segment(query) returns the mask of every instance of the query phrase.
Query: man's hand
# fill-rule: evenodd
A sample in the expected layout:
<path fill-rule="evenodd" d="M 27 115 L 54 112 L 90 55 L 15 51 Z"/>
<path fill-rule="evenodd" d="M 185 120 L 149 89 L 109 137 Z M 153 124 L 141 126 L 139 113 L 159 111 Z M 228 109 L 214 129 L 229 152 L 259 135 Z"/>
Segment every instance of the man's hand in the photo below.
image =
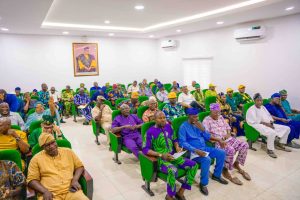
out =
<path fill-rule="evenodd" d="M 53 200 L 53 195 L 50 191 L 46 190 L 43 194 L 43 200 Z"/>
<path fill-rule="evenodd" d="M 174 160 L 174 158 L 171 154 L 167 153 L 162 155 L 162 159 L 166 161 L 170 161 Z"/>
<path fill-rule="evenodd" d="M 196 151 L 195 149 L 195 153 L 198 155 L 200 156 L 198 157 L 205 157 L 206 155 L 206 153 L 202 151 L 197 149 Z"/>
<path fill-rule="evenodd" d="M 181 148 L 178 146 L 176 146 L 176 152 L 178 153 L 183 151 L 183 148 Z"/>
<path fill-rule="evenodd" d="M 220 139 L 219 141 L 218 141 L 222 149 L 224 149 L 226 146 L 226 142 Z"/>
<path fill-rule="evenodd" d="M 54 100 L 54 98 L 52 97 L 50 97 L 48 102 L 49 106 L 54 106 L 55 105 Z"/>
<path fill-rule="evenodd" d="M 60 134 L 61 136 L 61 131 L 59 127 L 55 124 L 53 126 L 53 131 L 57 133 L 59 137 Z"/>
<path fill-rule="evenodd" d="M 81 187 L 78 181 L 76 181 L 72 180 L 70 187 L 71 188 L 75 189 L 76 191 L 81 190 Z"/>
<path fill-rule="evenodd" d="M 284 123 L 288 123 L 290 121 L 288 120 L 283 118 L 282 117 L 280 121 L 282 121 Z"/>
<path fill-rule="evenodd" d="M 15 130 L 11 129 L 8 130 L 8 135 L 10 135 L 14 137 L 15 138 L 19 137 L 19 135 L 17 134 Z"/>

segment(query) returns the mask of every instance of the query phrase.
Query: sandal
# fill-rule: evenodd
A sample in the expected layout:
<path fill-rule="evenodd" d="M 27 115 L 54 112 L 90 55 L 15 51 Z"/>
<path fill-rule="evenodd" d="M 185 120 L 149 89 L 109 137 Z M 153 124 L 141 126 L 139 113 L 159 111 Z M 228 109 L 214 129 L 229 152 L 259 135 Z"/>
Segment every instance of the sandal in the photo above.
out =
<path fill-rule="evenodd" d="M 230 175 L 230 177 L 223 173 L 223 176 L 227 179 L 231 181 L 233 183 L 237 185 L 242 185 L 243 183 L 236 177 L 231 177 Z"/>
<path fill-rule="evenodd" d="M 243 170 L 238 170 L 238 174 L 239 172 L 243 177 L 245 179 L 249 181 L 251 180 L 251 178 L 249 174 Z"/>

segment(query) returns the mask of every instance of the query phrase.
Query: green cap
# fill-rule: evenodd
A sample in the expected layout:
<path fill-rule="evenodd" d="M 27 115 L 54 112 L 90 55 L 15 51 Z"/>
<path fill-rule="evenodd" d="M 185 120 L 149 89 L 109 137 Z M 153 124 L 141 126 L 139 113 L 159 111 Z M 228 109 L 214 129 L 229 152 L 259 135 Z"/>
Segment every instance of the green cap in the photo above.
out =
<path fill-rule="evenodd" d="M 54 120 L 52 116 L 48 115 L 43 115 L 42 118 L 42 123 L 46 125 L 52 125 L 54 122 Z"/>

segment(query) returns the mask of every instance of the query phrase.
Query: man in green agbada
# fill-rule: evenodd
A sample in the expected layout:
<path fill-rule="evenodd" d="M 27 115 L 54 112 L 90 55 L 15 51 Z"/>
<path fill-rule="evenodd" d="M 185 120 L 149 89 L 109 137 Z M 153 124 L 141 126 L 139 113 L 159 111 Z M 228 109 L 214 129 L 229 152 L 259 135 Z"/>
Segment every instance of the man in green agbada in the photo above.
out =
<path fill-rule="evenodd" d="M 56 140 L 66 139 L 63 135 L 61 131 L 57 125 L 55 125 L 53 117 L 49 115 L 44 115 L 42 118 L 41 128 L 38 128 L 36 129 L 29 135 L 28 142 L 30 146 L 30 147 L 34 147 L 38 142 L 39 136 L 43 133 L 48 133 L 53 135 Z"/>

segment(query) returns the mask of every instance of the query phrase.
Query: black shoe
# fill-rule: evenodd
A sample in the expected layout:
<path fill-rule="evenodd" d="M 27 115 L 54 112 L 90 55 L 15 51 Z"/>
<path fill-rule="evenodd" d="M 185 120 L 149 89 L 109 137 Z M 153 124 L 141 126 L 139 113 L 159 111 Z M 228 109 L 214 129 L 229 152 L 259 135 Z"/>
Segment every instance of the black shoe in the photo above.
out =
<path fill-rule="evenodd" d="M 177 200 L 186 200 L 186 199 L 183 195 L 182 197 L 178 195 L 178 194 L 177 192 L 175 196 Z"/>
<path fill-rule="evenodd" d="M 207 196 L 209 192 L 208 191 L 207 186 L 203 186 L 202 184 L 199 184 L 200 191 L 203 195 Z"/>
<path fill-rule="evenodd" d="M 65 121 L 61 120 L 60 119 L 60 123 L 67 123 Z"/>
<path fill-rule="evenodd" d="M 228 183 L 228 181 L 227 181 L 221 177 L 219 178 L 213 175 L 212 174 L 212 179 L 222 184 L 223 184 L 227 185 Z"/>

